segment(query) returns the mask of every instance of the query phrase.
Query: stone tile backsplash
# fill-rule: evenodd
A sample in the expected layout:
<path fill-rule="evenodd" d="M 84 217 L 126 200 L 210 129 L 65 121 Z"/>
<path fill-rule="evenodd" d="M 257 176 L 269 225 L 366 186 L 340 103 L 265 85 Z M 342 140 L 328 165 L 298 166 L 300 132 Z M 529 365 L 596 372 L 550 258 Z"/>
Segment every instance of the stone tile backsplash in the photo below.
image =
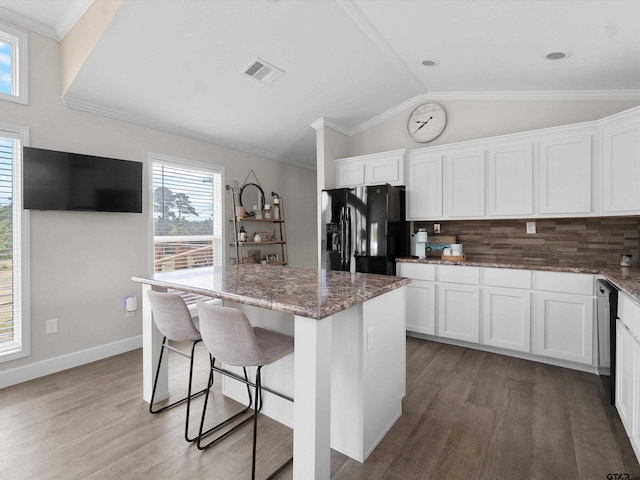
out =
<path fill-rule="evenodd" d="M 640 217 L 599 217 L 595 218 L 551 219 L 535 219 L 537 234 L 526 234 L 526 220 L 494 220 L 440 221 L 441 234 L 456 235 L 458 243 L 462 243 L 468 260 L 478 261 L 516 263 L 520 260 L 540 265 L 581 266 L 592 268 L 615 267 L 619 265 L 620 254 L 629 252 L 632 256 L 632 264 L 638 264 L 640 257 Z M 413 232 L 419 228 L 426 228 L 432 235 L 434 222 L 413 222 Z"/>

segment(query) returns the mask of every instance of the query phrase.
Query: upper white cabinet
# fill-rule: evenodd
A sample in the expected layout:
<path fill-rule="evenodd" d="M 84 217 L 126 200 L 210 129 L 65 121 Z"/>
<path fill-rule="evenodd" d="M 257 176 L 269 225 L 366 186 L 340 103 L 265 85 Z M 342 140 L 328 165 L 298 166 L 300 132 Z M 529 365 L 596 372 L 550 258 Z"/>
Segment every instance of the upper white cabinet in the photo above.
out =
<path fill-rule="evenodd" d="M 533 143 L 526 143 L 490 148 L 487 152 L 487 176 L 486 180 L 487 194 L 487 214 L 491 216 L 511 216 L 528 215 L 533 213 Z"/>
<path fill-rule="evenodd" d="M 592 180 L 592 135 L 588 133 L 582 133 L 573 135 L 565 135 L 543 140 L 539 143 L 540 154 L 539 162 L 540 170 L 539 193 L 539 213 L 544 214 L 592 214 L 592 194 L 591 190 Z"/>
<path fill-rule="evenodd" d="M 393 185 L 404 185 L 404 167 L 406 150 L 402 149 L 393 151 L 335 160 L 336 172 L 336 188 L 363 185 L 374 185 L 387 183 Z"/>
<path fill-rule="evenodd" d="M 482 217 L 485 213 L 485 153 L 484 149 L 456 151 L 444 155 L 444 217 Z"/>
<path fill-rule="evenodd" d="M 351 187 L 365 184 L 364 183 L 364 162 L 357 162 L 341 161 L 339 164 L 337 160 L 336 165 L 336 188 L 345 187 Z"/>
<path fill-rule="evenodd" d="M 408 162 L 407 219 L 441 218 L 443 213 L 442 174 L 442 155 L 434 154 L 422 151 L 418 151 L 409 153 Z"/>
<path fill-rule="evenodd" d="M 640 118 L 630 117 L 604 126 L 602 130 L 603 180 L 603 214 L 637 214 L 640 210 Z"/>

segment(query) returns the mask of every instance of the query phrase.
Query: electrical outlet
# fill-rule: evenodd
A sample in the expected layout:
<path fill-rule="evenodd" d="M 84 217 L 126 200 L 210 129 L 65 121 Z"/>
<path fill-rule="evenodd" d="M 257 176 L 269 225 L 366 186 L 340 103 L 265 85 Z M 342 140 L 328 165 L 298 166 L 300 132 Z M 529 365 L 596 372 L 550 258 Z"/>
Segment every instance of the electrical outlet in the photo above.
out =
<path fill-rule="evenodd" d="M 371 350 L 374 346 L 373 327 L 369 327 L 371 328 L 367 329 L 367 351 Z"/>
<path fill-rule="evenodd" d="M 52 334 L 58 333 L 58 321 L 57 317 L 52 319 L 47 319 L 45 323 L 45 332 L 47 335 Z"/>
<path fill-rule="evenodd" d="M 536 222 L 534 221 L 532 222 L 526 222 L 526 233 L 529 234 L 535 234 L 536 232 Z"/>
<path fill-rule="evenodd" d="M 441 230 L 440 229 L 440 224 L 436 224 L 438 223 L 434 224 L 434 233 L 439 234 Z"/>

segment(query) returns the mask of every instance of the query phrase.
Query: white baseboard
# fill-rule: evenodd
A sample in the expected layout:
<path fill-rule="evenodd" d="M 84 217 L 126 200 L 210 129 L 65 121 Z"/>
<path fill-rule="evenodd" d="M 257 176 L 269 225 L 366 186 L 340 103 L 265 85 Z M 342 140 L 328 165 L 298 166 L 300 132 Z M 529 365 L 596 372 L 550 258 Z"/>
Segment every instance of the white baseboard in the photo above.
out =
<path fill-rule="evenodd" d="M 6 387 L 65 370 L 89 363 L 123 353 L 140 348 L 142 348 L 142 336 L 137 336 L 123 340 L 64 355 L 8 370 L 0 372 L 0 389 Z"/>

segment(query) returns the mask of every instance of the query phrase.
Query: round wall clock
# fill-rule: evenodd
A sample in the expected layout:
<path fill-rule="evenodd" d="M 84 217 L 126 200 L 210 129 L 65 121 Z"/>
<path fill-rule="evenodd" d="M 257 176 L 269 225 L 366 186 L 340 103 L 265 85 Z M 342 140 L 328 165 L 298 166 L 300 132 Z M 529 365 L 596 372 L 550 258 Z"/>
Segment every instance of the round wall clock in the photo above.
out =
<path fill-rule="evenodd" d="M 415 141 L 423 143 L 431 141 L 438 137 L 443 131 L 446 125 L 446 113 L 444 109 L 440 104 L 434 103 L 426 103 L 416 108 L 409 117 L 407 125 L 407 129 L 409 134 Z"/>

